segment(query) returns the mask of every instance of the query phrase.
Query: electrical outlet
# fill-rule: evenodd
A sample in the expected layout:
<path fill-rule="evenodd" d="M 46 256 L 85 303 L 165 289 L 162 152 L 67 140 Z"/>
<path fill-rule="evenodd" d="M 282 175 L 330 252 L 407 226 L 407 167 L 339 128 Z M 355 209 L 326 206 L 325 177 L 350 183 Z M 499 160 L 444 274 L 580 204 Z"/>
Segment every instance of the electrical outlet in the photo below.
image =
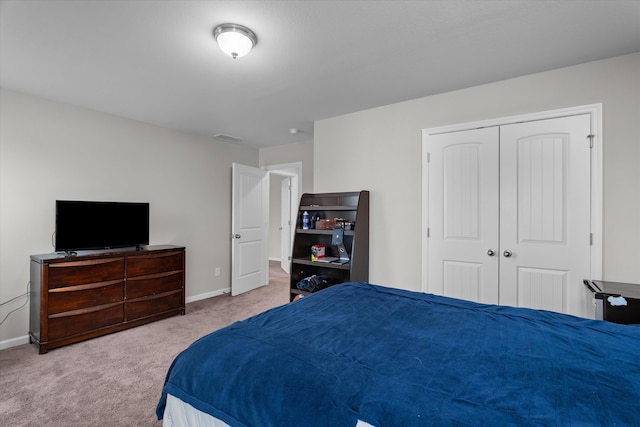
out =
<path fill-rule="evenodd" d="M 220 276 L 220 267 L 216 267 L 215 270 L 215 276 Z"/>

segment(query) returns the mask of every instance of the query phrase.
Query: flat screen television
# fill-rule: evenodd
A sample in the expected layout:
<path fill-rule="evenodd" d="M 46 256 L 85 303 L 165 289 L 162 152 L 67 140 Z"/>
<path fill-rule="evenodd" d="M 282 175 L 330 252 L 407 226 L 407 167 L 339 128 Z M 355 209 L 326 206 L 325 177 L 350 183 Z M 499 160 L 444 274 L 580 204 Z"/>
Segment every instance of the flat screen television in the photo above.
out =
<path fill-rule="evenodd" d="M 106 249 L 141 246 L 149 244 L 149 203 L 112 202 L 56 200 L 55 240 L 55 251 L 72 251 Z"/>

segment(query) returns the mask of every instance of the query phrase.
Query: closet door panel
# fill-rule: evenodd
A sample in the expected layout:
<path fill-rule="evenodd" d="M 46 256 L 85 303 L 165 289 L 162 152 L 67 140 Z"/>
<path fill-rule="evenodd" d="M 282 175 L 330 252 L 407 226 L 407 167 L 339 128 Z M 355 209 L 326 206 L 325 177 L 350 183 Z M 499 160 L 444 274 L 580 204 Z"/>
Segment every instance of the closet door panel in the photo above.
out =
<path fill-rule="evenodd" d="M 587 137 L 590 132 L 590 117 L 583 115 L 501 126 L 500 134 L 500 304 L 546 309 L 581 315 L 582 279 L 590 274 L 590 150 Z"/>
<path fill-rule="evenodd" d="M 483 267 L 482 263 L 463 262 L 455 261 L 443 260 L 443 272 L 444 294 L 451 297 L 476 301 L 480 301 L 482 297 L 481 292 L 483 284 Z"/>
<path fill-rule="evenodd" d="M 518 141 L 517 154 L 517 192 L 518 202 L 517 222 L 518 242 L 546 242 L 565 243 L 566 212 L 567 158 L 569 139 L 567 134 L 532 135 Z"/>
<path fill-rule="evenodd" d="M 427 146 L 430 156 L 428 171 L 429 202 L 428 212 L 430 236 L 428 247 L 428 286 L 429 292 L 486 303 L 498 303 L 498 263 L 497 259 L 498 239 L 498 128 L 486 128 L 431 136 Z M 490 249 L 494 252 L 493 256 L 487 254 Z"/>
<path fill-rule="evenodd" d="M 547 270 L 538 268 L 520 267 L 517 270 L 517 292 L 518 298 L 517 305 L 523 307 L 534 307 L 540 309 L 561 312 L 566 312 L 565 304 L 567 300 L 567 282 L 569 275 L 567 271 L 553 270 Z"/>

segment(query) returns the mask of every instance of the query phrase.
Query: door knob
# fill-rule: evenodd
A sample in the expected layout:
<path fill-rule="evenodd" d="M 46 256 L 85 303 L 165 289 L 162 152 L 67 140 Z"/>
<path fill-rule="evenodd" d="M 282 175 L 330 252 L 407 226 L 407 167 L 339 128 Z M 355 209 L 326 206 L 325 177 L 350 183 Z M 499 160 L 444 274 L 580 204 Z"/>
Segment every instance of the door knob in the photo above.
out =
<path fill-rule="evenodd" d="M 236 238 L 237 239 L 241 238 L 241 235 L 239 234 L 232 234 L 232 238 Z"/>
<path fill-rule="evenodd" d="M 488 257 L 489 256 L 493 256 L 495 255 L 495 251 L 493 249 L 489 249 L 487 252 Z"/>
<path fill-rule="evenodd" d="M 503 253 L 504 257 L 508 258 L 512 256 L 512 252 L 509 250 L 505 250 Z"/>

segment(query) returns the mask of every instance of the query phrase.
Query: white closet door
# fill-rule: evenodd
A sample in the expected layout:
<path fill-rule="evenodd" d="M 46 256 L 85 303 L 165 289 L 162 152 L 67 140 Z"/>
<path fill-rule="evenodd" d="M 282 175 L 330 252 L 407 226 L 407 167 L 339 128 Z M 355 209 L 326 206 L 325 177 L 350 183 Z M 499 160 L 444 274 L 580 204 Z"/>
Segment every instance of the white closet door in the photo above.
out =
<path fill-rule="evenodd" d="M 583 115 L 500 126 L 500 304 L 549 310 L 582 316 L 583 292 L 582 280 L 590 277 L 590 150 L 588 136 L 590 132 L 590 116 Z"/>
<path fill-rule="evenodd" d="M 429 292 L 485 303 L 498 303 L 498 227 L 499 220 L 498 193 L 498 161 L 498 127 L 430 136 L 426 147 L 430 155 L 427 178 L 429 195 L 428 208 L 429 236 L 427 254 L 428 264 L 427 285 Z"/>

